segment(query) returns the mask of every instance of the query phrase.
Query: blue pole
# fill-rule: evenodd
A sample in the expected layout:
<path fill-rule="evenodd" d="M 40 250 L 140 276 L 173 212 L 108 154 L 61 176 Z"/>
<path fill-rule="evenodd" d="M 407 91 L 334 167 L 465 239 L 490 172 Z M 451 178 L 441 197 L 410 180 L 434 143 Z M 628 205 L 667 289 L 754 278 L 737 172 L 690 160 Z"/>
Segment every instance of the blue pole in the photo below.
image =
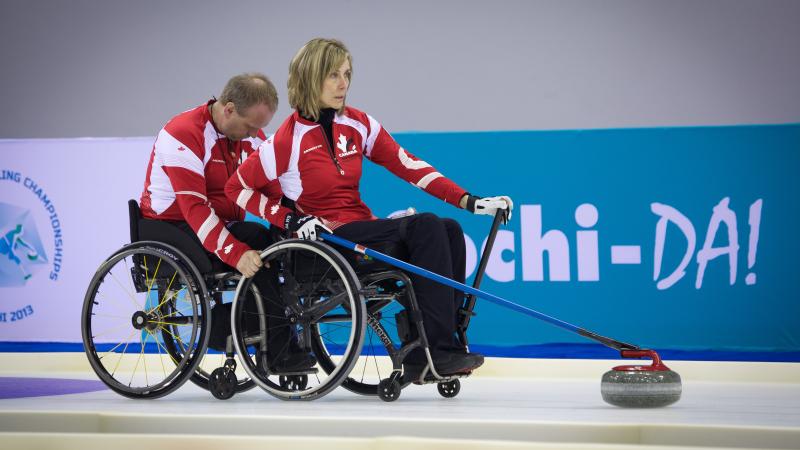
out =
<path fill-rule="evenodd" d="M 433 280 L 461 291 L 487 300 L 498 305 L 542 320 L 564 329 L 583 335 L 585 330 L 566 322 L 512 302 L 497 296 L 458 282 L 427 270 L 357 244 L 337 236 L 326 233 L 317 234 L 324 240 L 369 256 L 399 268 Z"/>

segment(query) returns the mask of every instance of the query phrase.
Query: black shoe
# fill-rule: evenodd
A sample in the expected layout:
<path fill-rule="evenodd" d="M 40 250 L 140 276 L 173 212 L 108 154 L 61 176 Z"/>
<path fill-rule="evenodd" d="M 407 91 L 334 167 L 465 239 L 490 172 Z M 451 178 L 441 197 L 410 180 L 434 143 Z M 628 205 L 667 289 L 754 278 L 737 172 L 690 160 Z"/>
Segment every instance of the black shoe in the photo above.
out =
<path fill-rule="evenodd" d="M 283 374 L 297 372 L 306 372 L 310 370 L 316 365 L 317 361 L 315 357 L 311 353 L 299 352 L 290 353 L 286 352 L 276 359 L 269 359 L 269 372 L 275 374 Z"/>
<path fill-rule="evenodd" d="M 437 352 L 432 356 L 434 367 L 437 373 L 442 376 L 447 376 L 459 374 L 467 374 L 471 372 L 482 365 L 484 361 L 484 356 L 476 353 L 456 352 Z M 420 364 L 413 362 L 403 363 L 404 377 L 409 380 L 417 380 L 427 364 L 425 363 Z M 430 370 L 427 375 L 431 375 Z"/>

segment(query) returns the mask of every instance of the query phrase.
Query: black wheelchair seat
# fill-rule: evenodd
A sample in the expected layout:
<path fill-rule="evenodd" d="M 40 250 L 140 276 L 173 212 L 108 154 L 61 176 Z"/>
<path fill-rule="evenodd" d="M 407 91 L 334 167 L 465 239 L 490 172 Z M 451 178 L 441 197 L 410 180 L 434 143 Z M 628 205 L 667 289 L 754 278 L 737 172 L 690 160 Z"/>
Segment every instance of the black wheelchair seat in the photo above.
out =
<path fill-rule="evenodd" d="M 137 200 L 129 200 L 128 204 L 129 208 L 130 232 L 131 242 L 148 241 L 158 241 L 174 247 L 185 254 L 203 275 L 219 272 L 227 272 L 233 270 L 216 258 L 211 259 L 204 248 L 195 240 L 185 232 L 168 221 L 149 219 L 143 218 Z"/>

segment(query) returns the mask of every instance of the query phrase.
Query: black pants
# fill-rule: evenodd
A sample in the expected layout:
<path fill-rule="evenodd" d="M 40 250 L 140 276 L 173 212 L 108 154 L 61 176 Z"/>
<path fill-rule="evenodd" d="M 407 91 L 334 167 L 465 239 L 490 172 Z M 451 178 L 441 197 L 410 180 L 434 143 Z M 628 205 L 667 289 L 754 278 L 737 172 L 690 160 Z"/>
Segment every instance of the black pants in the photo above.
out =
<path fill-rule="evenodd" d="M 396 219 L 382 219 L 349 223 L 336 229 L 334 234 L 368 247 L 386 243 L 403 244 L 408 252 L 407 262 L 462 283 L 465 281 L 466 251 L 463 231 L 455 220 L 439 217 L 431 213 L 423 213 Z M 455 333 L 458 320 L 457 312 L 463 301 L 463 293 L 452 288 L 415 274 L 409 274 L 422 312 L 425 331 L 433 352 L 460 349 Z M 419 359 L 421 353 L 413 351 L 408 360 Z"/>
<path fill-rule="evenodd" d="M 286 352 L 289 347 L 292 328 L 285 317 L 284 308 L 277 285 L 278 279 L 277 267 L 263 268 L 254 275 L 253 281 L 261 294 L 267 315 L 268 337 L 268 353 L 271 358 L 277 358 Z M 255 250 L 261 251 L 273 243 L 268 229 L 260 223 L 252 222 L 237 221 L 226 224 L 228 231 L 237 239 Z M 230 335 L 230 320 L 226 318 L 226 314 L 216 313 L 214 317 L 220 316 L 221 321 L 213 320 L 214 334 L 225 336 Z M 236 271 L 235 267 L 229 266 L 223 262 L 213 253 L 206 251 L 215 269 Z M 196 243 L 202 247 L 201 242 L 188 223 L 184 222 L 173 223 L 189 235 Z M 255 315 L 255 306 L 248 301 L 244 306 L 245 315 Z M 229 318 L 230 303 L 225 306 Z M 223 306 L 218 305 L 214 308 Z"/>

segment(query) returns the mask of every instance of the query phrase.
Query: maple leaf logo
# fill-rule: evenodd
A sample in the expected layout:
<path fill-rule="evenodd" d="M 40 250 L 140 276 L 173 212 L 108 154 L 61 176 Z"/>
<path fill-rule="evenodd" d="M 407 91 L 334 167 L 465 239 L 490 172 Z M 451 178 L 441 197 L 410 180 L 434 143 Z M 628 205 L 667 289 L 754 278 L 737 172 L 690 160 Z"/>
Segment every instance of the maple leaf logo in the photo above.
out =
<path fill-rule="evenodd" d="M 343 152 L 347 152 L 347 138 L 342 134 L 340 134 L 338 139 L 337 148 L 339 149 Z"/>

